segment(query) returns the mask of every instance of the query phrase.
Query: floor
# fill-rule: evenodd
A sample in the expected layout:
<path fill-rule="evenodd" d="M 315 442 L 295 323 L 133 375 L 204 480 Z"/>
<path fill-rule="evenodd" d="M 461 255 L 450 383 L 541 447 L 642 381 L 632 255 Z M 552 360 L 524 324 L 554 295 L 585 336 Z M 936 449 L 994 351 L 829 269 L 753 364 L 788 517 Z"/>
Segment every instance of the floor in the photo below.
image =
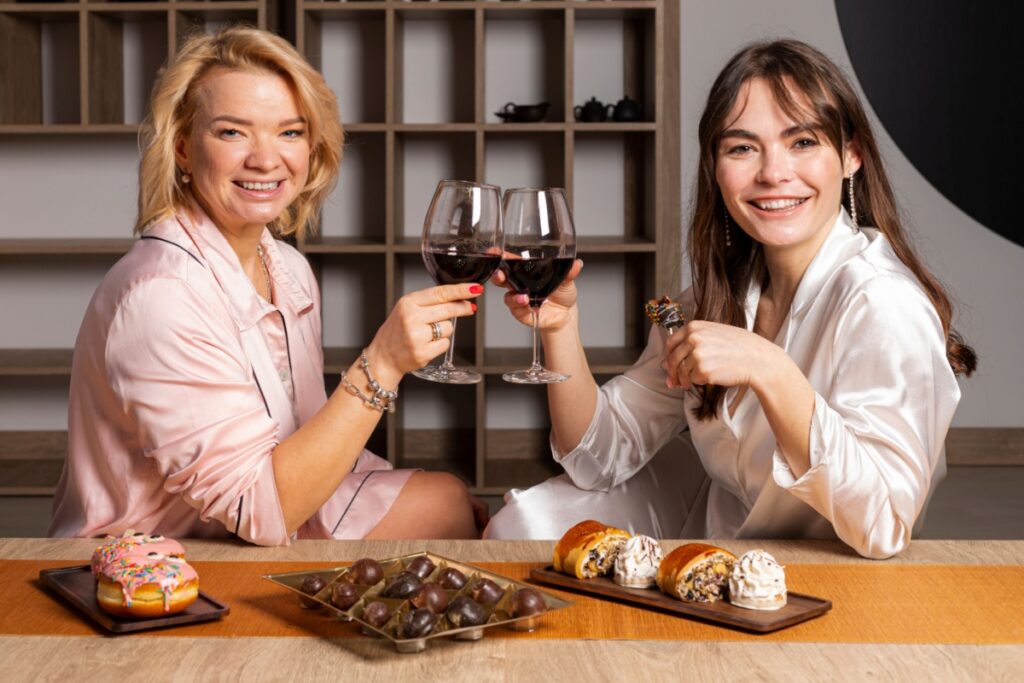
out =
<path fill-rule="evenodd" d="M 922 538 L 939 539 L 1024 539 L 1024 467 L 958 467 L 950 469 L 948 477 L 936 492 L 927 515 Z M 46 535 L 52 502 L 51 497 L 0 497 L 0 537 L 41 537 Z M 494 512 L 501 504 L 501 499 L 496 497 L 487 501 Z"/>

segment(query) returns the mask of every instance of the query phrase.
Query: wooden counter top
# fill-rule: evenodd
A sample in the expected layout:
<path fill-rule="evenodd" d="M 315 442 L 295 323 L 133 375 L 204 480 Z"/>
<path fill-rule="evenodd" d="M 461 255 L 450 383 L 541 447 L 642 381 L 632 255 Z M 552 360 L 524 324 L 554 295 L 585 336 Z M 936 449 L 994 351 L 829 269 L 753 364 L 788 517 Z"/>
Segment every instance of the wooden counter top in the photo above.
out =
<path fill-rule="evenodd" d="M 1012 680 L 1024 669 L 1024 645 L 996 645 L 732 642 L 589 640 L 532 640 L 495 638 L 469 644 L 442 640 L 421 654 L 401 655 L 371 639 L 147 637 L 143 634 L 110 638 L 55 636 L 0 636 L 0 668 L 6 680 L 44 679 L 49 680 L 263 680 L 400 681 L 405 680 L 476 681 L 722 680 L 804 680 L 881 678 L 899 680 Z M 549 562 L 552 542 L 489 542 L 300 541 L 287 548 L 258 548 L 238 542 L 187 540 L 190 560 L 347 562 L 362 556 L 387 557 L 425 550 L 471 562 Z M 885 564 L 1024 565 L 1024 541 L 917 541 L 904 553 Z M 856 556 L 840 543 L 821 541 L 729 541 L 722 544 L 737 553 L 758 546 L 793 564 L 879 564 Z M 96 544 L 94 540 L 36 539 L 0 539 L 0 559 L 87 561 Z M 666 551 L 680 542 L 666 541 Z"/>

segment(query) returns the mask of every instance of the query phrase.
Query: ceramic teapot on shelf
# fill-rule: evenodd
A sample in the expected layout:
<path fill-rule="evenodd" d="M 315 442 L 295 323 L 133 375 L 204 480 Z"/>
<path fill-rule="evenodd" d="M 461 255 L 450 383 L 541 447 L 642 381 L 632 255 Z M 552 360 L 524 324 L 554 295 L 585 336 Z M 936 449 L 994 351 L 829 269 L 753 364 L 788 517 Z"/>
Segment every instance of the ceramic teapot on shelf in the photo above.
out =
<path fill-rule="evenodd" d="M 606 106 L 595 97 L 591 97 L 584 105 L 578 105 L 574 107 L 574 113 L 577 120 L 583 122 L 603 122 L 607 119 Z"/>
<path fill-rule="evenodd" d="M 625 94 L 624 98 L 614 105 L 607 105 L 607 117 L 617 122 L 633 122 L 642 120 L 643 116 L 642 105 Z"/>

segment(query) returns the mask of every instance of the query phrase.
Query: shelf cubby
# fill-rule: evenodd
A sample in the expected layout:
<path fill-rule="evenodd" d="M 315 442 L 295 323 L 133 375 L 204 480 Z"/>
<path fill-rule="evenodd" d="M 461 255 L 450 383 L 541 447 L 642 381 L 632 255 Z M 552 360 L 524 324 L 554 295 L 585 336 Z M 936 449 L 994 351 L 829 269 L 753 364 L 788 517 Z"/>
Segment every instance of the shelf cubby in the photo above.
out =
<path fill-rule="evenodd" d="M 145 116 L 151 91 L 158 71 L 168 58 L 168 12 L 157 7 L 157 11 L 122 10 L 87 12 L 88 70 L 88 121 L 92 124 L 139 124 Z"/>
<path fill-rule="evenodd" d="M 389 312 L 386 304 L 387 256 L 375 254 L 339 254 L 324 257 L 319 265 L 321 284 L 324 347 L 338 347 L 359 350 L 369 343 Z M 357 355 L 341 362 L 347 368 Z"/>
<path fill-rule="evenodd" d="M 345 4 L 353 9 L 343 11 L 325 5 L 330 11 L 306 13 L 301 32 L 306 48 L 306 55 L 310 62 L 321 71 L 328 85 L 337 97 L 342 120 L 347 124 L 365 122 L 384 122 L 386 118 L 387 13 L 382 10 L 360 10 L 359 5 Z"/>
<path fill-rule="evenodd" d="M 0 125 L 57 125 L 78 124 L 82 122 L 80 64 L 81 57 L 80 30 L 80 13 L 59 5 L 34 5 L 32 10 L 23 10 L 15 5 L 0 6 Z"/>
<path fill-rule="evenodd" d="M 387 180 L 386 173 L 386 134 L 357 132 L 346 134 L 343 159 L 337 185 L 323 208 L 318 233 L 306 239 L 309 245 L 384 245 L 386 241 L 386 220 L 387 214 L 385 190 Z"/>
<path fill-rule="evenodd" d="M 512 3 L 500 4 L 484 9 L 484 72 L 483 103 L 486 122 L 501 122 L 495 112 L 502 111 L 508 101 L 522 105 L 548 102 L 550 107 L 545 121 L 554 122 L 566 121 L 566 95 L 568 91 L 566 79 L 566 15 L 563 9 L 534 10 L 529 8 L 511 7 Z"/>
<path fill-rule="evenodd" d="M 395 121 L 405 123 L 457 123 L 474 121 L 475 27 L 474 12 L 470 10 L 434 11 L 417 9 L 415 3 L 410 3 L 409 9 L 402 8 L 396 12 L 395 33 Z"/>
<path fill-rule="evenodd" d="M 623 132 L 613 131 L 578 131 L 574 133 L 573 177 L 573 192 L 577 208 L 574 217 L 588 237 L 656 240 L 656 230 L 650 197 L 644 195 L 653 191 L 654 183 L 653 151 L 651 147 L 656 135 L 646 132 Z"/>
<path fill-rule="evenodd" d="M 423 131 L 395 133 L 394 203 L 394 227 L 396 240 L 402 240 L 404 244 L 415 243 L 417 249 L 422 234 L 423 220 L 439 179 L 472 179 L 476 178 L 476 136 L 470 132 L 445 132 L 442 128 L 431 132 Z"/>
<path fill-rule="evenodd" d="M 505 189 L 520 187 L 567 187 L 566 163 L 566 134 L 561 131 L 523 131 L 516 127 L 485 132 L 484 155 L 484 175 L 488 181 Z"/>

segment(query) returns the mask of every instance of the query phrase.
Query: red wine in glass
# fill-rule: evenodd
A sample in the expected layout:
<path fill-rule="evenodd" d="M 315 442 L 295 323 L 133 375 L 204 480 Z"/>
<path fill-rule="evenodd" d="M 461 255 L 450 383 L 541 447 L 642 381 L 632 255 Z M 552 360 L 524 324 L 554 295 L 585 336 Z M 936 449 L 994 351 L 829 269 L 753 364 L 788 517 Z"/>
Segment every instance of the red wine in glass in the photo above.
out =
<path fill-rule="evenodd" d="M 501 268 L 511 288 L 518 294 L 528 294 L 530 307 L 539 307 L 543 302 L 562 282 L 571 270 L 575 258 L 570 256 L 558 256 L 558 248 L 524 248 L 506 244 L 505 250 L 510 254 L 516 254 L 520 258 L 507 258 L 502 261 Z"/>
<path fill-rule="evenodd" d="M 428 271 L 436 283 L 442 285 L 470 283 L 484 284 L 501 263 L 501 255 L 496 253 L 477 253 L 464 251 L 464 247 L 455 242 L 449 245 L 439 245 L 423 252 L 423 259 Z"/>
<path fill-rule="evenodd" d="M 507 191 L 503 198 L 504 252 L 501 268 L 509 285 L 517 294 L 528 294 L 533 322 L 533 356 L 530 368 L 502 374 L 505 381 L 522 384 L 548 384 L 568 380 L 568 376 L 546 369 L 540 364 L 538 342 L 539 311 L 544 302 L 562 283 L 571 271 L 576 255 L 576 238 L 572 216 L 563 190 L 557 188 L 547 189 L 522 188 Z"/>
<path fill-rule="evenodd" d="M 424 264 L 438 285 L 473 283 L 484 284 L 500 264 L 502 239 L 500 199 L 500 189 L 495 186 L 458 180 L 440 181 L 425 217 L 421 247 Z M 481 382 L 482 376 L 475 371 L 456 367 L 453 363 L 456 318 L 451 318 L 453 330 L 446 356 L 440 365 L 421 368 L 413 372 L 415 376 L 432 381 L 450 384 L 471 384 Z"/>

